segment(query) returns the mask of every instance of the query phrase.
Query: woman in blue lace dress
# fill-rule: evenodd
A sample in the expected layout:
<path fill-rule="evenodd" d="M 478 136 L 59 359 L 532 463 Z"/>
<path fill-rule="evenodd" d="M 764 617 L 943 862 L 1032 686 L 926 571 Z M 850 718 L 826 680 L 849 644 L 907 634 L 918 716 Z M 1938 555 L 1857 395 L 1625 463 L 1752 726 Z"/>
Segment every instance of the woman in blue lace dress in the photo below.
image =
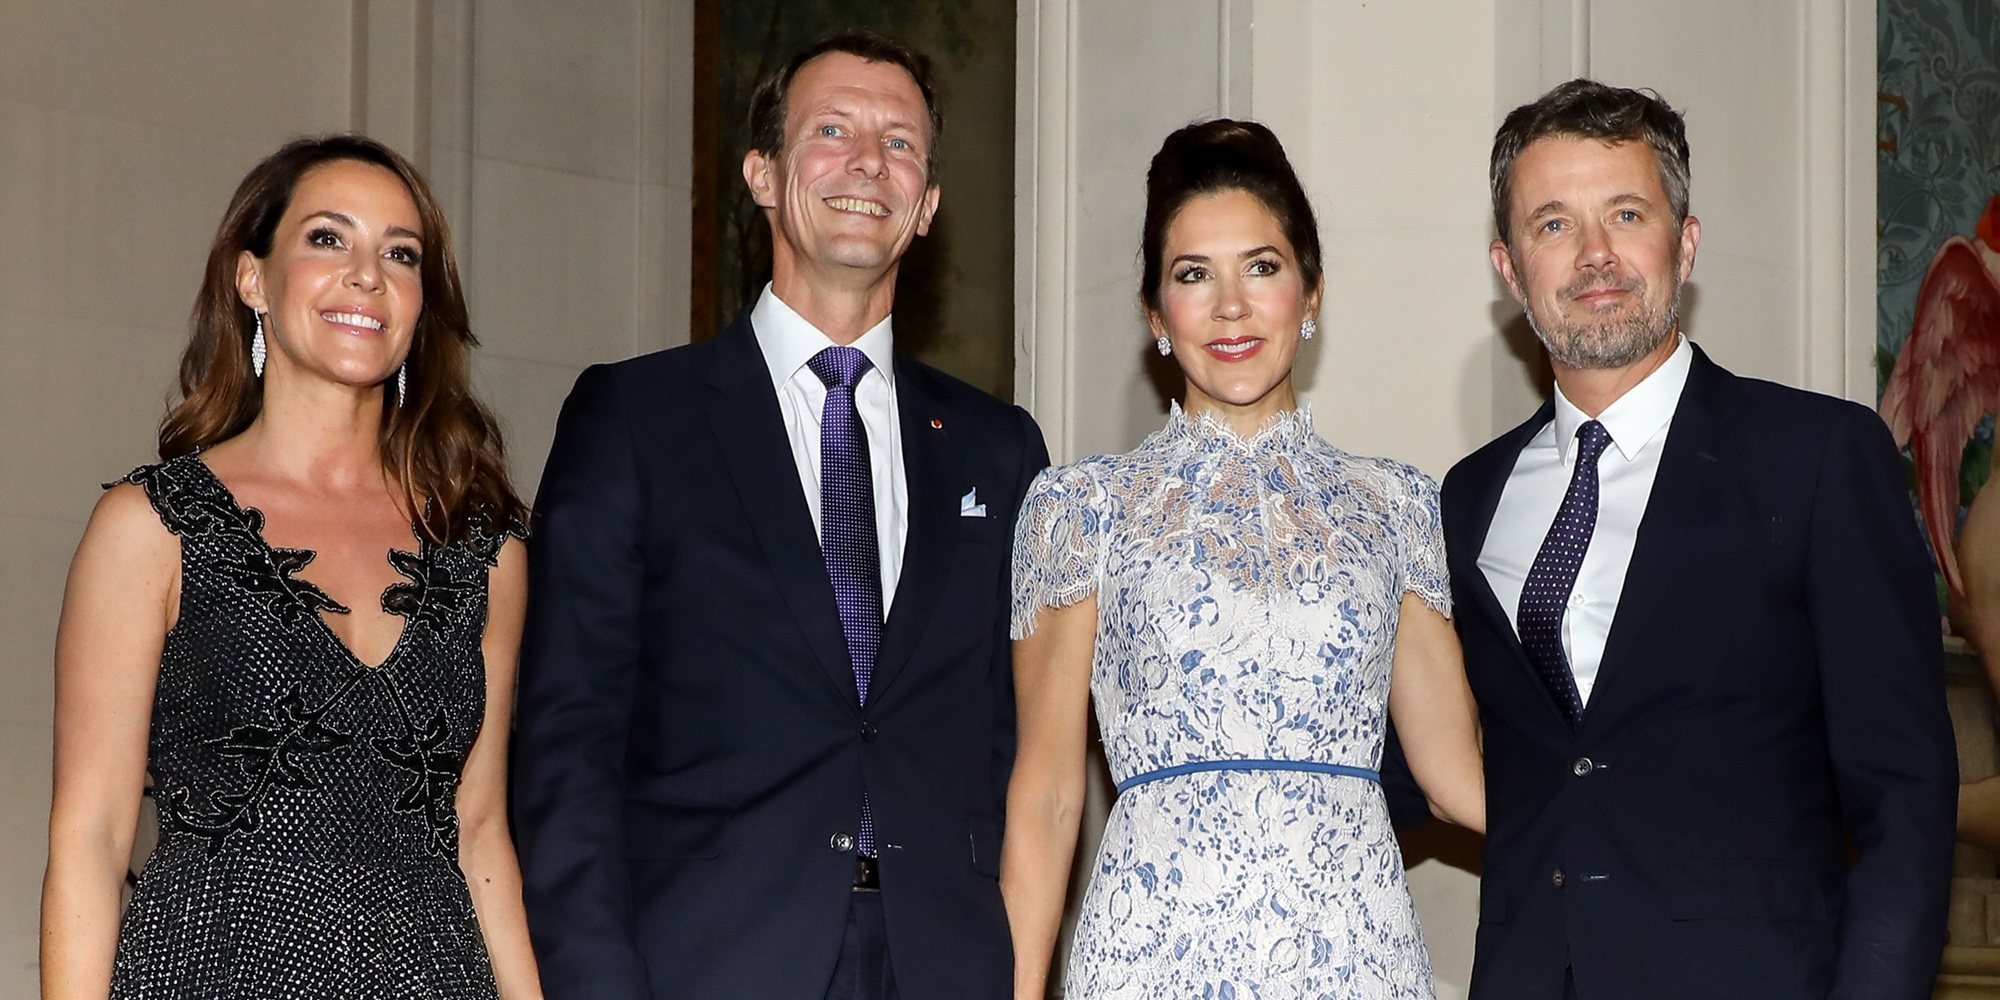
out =
<path fill-rule="evenodd" d="M 1311 208 L 1274 135 L 1257 123 L 1214 121 L 1184 128 L 1168 138 L 1149 169 L 1141 297 L 1160 352 L 1172 354 L 1185 376 L 1185 403 L 1133 451 L 1048 470 L 1032 485 L 1016 527 L 1014 628 L 1020 743 L 1009 795 L 1002 884 L 1015 937 L 1017 999 L 1042 998 L 1083 804 L 1089 704 L 1094 703 L 1118 796 L 1093 865 L 1063 995 L 1080 1000 L 1406 1000 L 1431 999 L 1434 983 L 1377 774 L 1389 714 L 1433 810 L 1449 821 L 1483 828 L 1484 802 L 1476 714 L 1451 626 L 1435 483 L 1407 465 L 1348 454 L 1317 436 L 1290 378 L 1299 343 L 1313 336 L 1322 286 L 1319 245 Z"/>
<path fill-rule="evenodd" d="M 172 1000 L 418 997 L 455 1000 L 539 996 L 504 809 L 505 747 L 524 602 L 523 507 L 508 484 L 496 423 L 469 391 L 471 334 L 443 217 L 421 176 L 398 154 L 362 136 L 332 136 L 287 144 L 243 178 L 212 245 L 181 368 L 181 397 L 160 428 L 160 464 L 144 466 L 109 488 L 93 514 L 70 571 L 57 644 L 55 784 L 42 915 L 43 997 Z M 122 917 L 119 904 L 144 785 L 152 777 L 159 837 Z"/>

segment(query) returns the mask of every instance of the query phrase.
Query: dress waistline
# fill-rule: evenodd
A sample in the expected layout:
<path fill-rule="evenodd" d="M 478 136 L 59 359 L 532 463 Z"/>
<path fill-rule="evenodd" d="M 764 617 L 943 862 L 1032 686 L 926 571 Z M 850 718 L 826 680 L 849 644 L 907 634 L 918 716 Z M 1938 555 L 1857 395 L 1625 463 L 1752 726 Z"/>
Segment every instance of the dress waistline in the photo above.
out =
<path fill-rule="evenodd" d="M 1138 774 L 1117 783 L 1116 791 L 1122 793 L 1138 785 L 1166 778 L 1192 773 L 1210 771 L 1285 771 L 1317 773 L 1360 778 L 1380 784 L 1380 777 L 1378 771 L 1357 766 L 1309 761 L 1297 761 L 1266 759 L 1239 759 L 1198 761 L 1175 765 Z"/>

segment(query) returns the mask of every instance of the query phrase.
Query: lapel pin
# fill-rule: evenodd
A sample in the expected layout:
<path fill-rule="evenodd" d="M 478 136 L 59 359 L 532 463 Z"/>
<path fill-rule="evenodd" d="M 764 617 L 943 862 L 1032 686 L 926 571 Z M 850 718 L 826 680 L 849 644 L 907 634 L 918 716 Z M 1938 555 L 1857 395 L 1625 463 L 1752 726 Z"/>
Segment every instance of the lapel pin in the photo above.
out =
<path fill-rule="evenodd" d="M 930 426 L 934 429 L 941 430 L 943 427 L 943 423 L 941 419 L 933 418 L 930 422 Z"/>

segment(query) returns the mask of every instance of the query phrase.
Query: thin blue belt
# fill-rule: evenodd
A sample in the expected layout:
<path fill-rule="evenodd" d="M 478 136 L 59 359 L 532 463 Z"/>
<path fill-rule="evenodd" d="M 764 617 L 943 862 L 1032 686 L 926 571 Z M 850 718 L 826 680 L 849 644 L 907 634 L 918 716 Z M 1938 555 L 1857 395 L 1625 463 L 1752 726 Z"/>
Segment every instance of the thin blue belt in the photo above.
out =
<path fill-rule="evenodd" d="M 1144 783 L 1191 773 L 1210 771 L 1286 771 L 1318 773 L 1359 778 L 1379 783 L 1380 777 L 1377 771 L 1356 766 L 1318 762 L 1264 759 L 1198 761 L 1161 768 L 1136 775 L 1117 783 L 1116 790 L 1121 793 Z"/>

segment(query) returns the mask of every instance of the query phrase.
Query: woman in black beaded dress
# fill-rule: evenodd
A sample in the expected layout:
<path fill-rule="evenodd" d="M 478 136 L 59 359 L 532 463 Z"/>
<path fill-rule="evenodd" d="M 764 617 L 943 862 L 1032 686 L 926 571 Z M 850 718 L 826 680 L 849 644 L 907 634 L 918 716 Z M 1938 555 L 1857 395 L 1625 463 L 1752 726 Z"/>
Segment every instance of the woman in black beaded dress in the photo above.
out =
<path fill-rule="evenodd" d="M 400 156 L 364 136 L 333 136 L 292 142 L 259 164 L 240 184 L 212 246 L 180 373 L 181 398 L 162 423 L 159 464 L 142 467 L 109 488 L 94 512 L 70 571 L 57 645 L 55 786 L 42 914 L 42 981 L 45 998 L 511 998 L 539 996 L 504 809 L 506 740 L 524 601 L 521 504 L 507 482 L 496 423 L 469 391 L 470 329 L 443 217 L 422 177 Z M 118 905 L 146 775 L 154 782 L 160 835 L 122 920 Z"/>

